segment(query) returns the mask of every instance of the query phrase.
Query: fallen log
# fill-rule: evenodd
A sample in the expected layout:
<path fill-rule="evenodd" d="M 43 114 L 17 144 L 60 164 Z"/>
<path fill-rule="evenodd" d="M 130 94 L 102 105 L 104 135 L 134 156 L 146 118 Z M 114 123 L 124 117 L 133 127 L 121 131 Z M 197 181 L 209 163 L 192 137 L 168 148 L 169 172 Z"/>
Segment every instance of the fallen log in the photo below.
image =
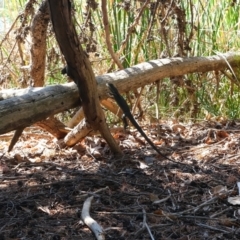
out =
<path fill-rule="evenodd" d="M 34 123 L 47 118 L 49 116 L 80 105 L 77 86 L 73 83 L 68 83 L 66 84 L 49 86 L 42 88 L 33 88 L 21 90 L 2 90 L 0 93 L 0 134 L 3 134 L 18 128 L 30 126 Z M 107 82 L 113 82 L 120 92 L 125 92 L 139 88 L 166 77 L 175 77 L 190 73 L 195 73 L 213 71 L 220 71 L 231 68 L 231 70 L 240 63 L 240 53 L 229 52 L 224 54 L 206 57 L 177 58 L 153 60 L 136 65 L 126 69 L 96 77 L 96 80 L 98 84 L 98 92 L 100 99 L 105 99 L 109 97 L 106 85 Z"/>
<path fill-rule="evenodd" d="M 35 88 L 28 89 L 26 94 L 20 95 L 24 90 L 16 90 L 14 91 L 10 90 L 1 91 L 0 98 L 5 100 L 0 101 L 0 134 L 2 134 L 16 129 L 20 127 L 25 127 L 29 126 L 50 116 L 71 108 L 75 107 L 80 105 L 80 101 L 78 96 L 78 90 L 73 82 L 72 84 L 59 85 Z M 9 98 L 13 93 L 14 97 Z"/>

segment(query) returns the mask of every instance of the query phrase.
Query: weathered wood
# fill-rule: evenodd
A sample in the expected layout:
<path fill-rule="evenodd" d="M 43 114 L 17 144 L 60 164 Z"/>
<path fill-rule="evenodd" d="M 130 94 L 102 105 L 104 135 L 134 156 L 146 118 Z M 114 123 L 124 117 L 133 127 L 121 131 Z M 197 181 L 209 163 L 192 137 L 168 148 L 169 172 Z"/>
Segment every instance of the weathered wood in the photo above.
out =
<path fill-rule="evenodd" d="M 52 115 L 71 108 L 80 105 L 80 101 L 78 97 L 78 90 L 74 84 L 69 84 L 67 85 L 62 85 L 50 86 L 43 88 L 29 89 L 27 94 L 17 96 L 0 101 L 0 134 L 6 133 L 20 127 L 27 127 Z M 3 93 L 0 97 L 2 99 L 10 96 Z M 22 90 L 16 90 L 15 96 L 19 94 L 16 92 L 22 92 Z"/>
<path fill-rule="evenodd" d="M 114 114 L 121 118 L 123 114 L 120 108 L 110 99 L 102 99 L 101 101 L 101 105 L 110 111 Z M 68 127 L 71 128 L 75 127 L 80 121 L 84 119 L 84 115 L 83 110 L 81 107 L 76 113 L 73 118 L 71 118 L 67 124 Z"/>
<path fill-rule="evenodd" d="M 230 66 L 235 67 L 239 66 L 240 62 L 240 52 L 229 52 L 224 54 L 205 57 L 174 58 L 153 60 L 139 64 L 127 69 L 121 70 L 117 72 L 107 74 L 96 78 L 99 84 L 98 90 L 100 98 L 104 97 L 106 93 L 106 88 L 105 84 L 100 84 L 106 82 L 110 82 L 117 81 L 113 83 L 118 88 L 119 92 L 127 92 L 149 84 L 167 77 L 173 77 L 180 76 L 191 73 L 202 73 L 210 71 L 218 71 L 226 69 Z"/>
<path fill-rule="evenodd" d="M 64 143 L 68 146 L 72 146 L 76 144 L 76 143 L 80 141 L 88 135 L 92 130 L 88 123 L 85 121 L 83 111 L 81 107 L 80 109 L 74 117 L 68 124 L 69 127 L 73 128 L 64 138 Z M 123 114 L 121 109 L 114 103 L 113 103 L 111 99 L 105 99 L 107 100 L 102 99 L 101 102 L 102 106 L 106 107 L 109 110 L 113 113 L 121 118 Z"/>
<path fill-rule="evenodd" d="M 123 154 L 120 148 L 112 136 L 108 128 L 103 111 L 102 110 L 97 93 L 97 84 L 95 80 L 95 76 L 88 58 L 84 52 L 80 42 L 73 22 L 72 11 L 72 2 L 69 0 L 48 0 L 50 12 L 51 19 L 56 38 L 56 39 L 63 54 L 67 63 L 67 67 L 66 69 L 67 73 L 74 81 L 78 87 L 86 121 L 90 125 L 93 130 L 98 130 L 101 134 L 108 144 L 113 154 Z"/>
<path fill-rule="evenodd" d="M 42 88 L 37 88 L 14 90 L 12 89 L 0 91 L 0 119 L 0 134 L 6 133 L 15 129 L 28 126 L 49 116 L 74 107 L 79 104 L 78 100 L 79 98 L 78 89 L 74 83 L 66 83 L 68 84 L 49 86 Z M 108 91 L 106 86 L 106 82 L 113 82 L 120 92 L 126 92 L 130 90 L 133 90 L 166 77 L 173 77 L 190 73 L 199 72 L 206 72 L 216 70 L 223 70 L 232 67 L 238 66 L 240 62 L 240 52 L 230 52 L 218 56 L 218 55 L 207 57 L 178 58 L 154 60 L 136 65 L 130 68 L 116 72 L 96 77 L 98 85 L 98 94 L 101 99 L 105 99 L 109 97 Z"/>
<path fill-rule="evenodd" d="M 87 123 L 85 119 L 83 119 L 79 124 L 72 129 L 72 131 L 67 134 L 64 139 L 64 143 L 68 146 L 72 146 L 88 135 L 93 130 L 89 124 Z"/>
<path fill-rule="evenodd" d="M 20 137 L 24 129 L 24 127 L 21 127 L 17 129 L 16 130 L 12 139 L 11 140 L 8 150 L 8 152 L 10 152 Z"/>
<path fill-rule="evenodd" d="M 56 118 L 52 116 L 44 120 L 37 122 L 36 125 L 42 128 L 50 133 L 58 139 L 60 139 L 64 138 L 66 134 L 70 132 L 71 129 L 67 127 L 60 121 Z"/>
<path fill-rule="evenodd" d="M 40 6 L 38 10 L 33 19 L 31 27 L 31 35 L 32 39 L 31 48 L 31 62 L 30 75 L 33 81 L 33 86 L 36 87 L 40 87 L 44 85 L 45 66 L 46 56 L 46 46 L 47 28 L 50 18 L 48 4 L 47 0 L 44 0 Z"/>

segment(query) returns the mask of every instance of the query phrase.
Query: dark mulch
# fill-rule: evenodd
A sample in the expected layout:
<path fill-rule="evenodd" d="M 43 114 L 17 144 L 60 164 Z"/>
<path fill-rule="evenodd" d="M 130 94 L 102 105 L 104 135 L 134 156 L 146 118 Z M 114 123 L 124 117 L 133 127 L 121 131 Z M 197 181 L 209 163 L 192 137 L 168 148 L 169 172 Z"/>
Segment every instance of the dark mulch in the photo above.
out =
<path fill-rule="evenodd" d="M 117 137 L 125 153 L 125 157 L 121 159 L 112 158 L 107 146 L 101 138 L 93 137 L 86 138 L 84 143 L 79 144 L 73 148 L 60 148 L 59 143 L 46 133 L 33 128 L 27 129 L 11 153 L 5 153 L 10 139 L 8 135 L 0 137 L 1 164 L 0 187 L 0 239 L 50 239 L 54 240 L 73 239 L 94 239 L 93 235 L 86 225 L 81 222 L 81 212 L 84 201 L 90 196 L 94 195 L 90 215 L 105 229 L 106 239 L 118 240 L 127 239 L 240 239 L 240 210 L 239 205 L 231 205 L 228 201 L 228 197 L 238 195 L 237 183 L 240 177 L 240 161 L 239 154 L 240 128 L 237 122 L 210 122 L 198 124 L 186 125 L 170 123 L 165 123 L 165 129 L 160 129 L 163 135 L 157 143 L 162 151 L 177 162 L 181 162 L 187 165 L 169 162 L 160 157 L 147 145 L 142 145 L 143 141 L 135 131 L 130 135 L 119 134 Z M 153 126 L 145 129 L 153 140 L 156 133 Z"/>

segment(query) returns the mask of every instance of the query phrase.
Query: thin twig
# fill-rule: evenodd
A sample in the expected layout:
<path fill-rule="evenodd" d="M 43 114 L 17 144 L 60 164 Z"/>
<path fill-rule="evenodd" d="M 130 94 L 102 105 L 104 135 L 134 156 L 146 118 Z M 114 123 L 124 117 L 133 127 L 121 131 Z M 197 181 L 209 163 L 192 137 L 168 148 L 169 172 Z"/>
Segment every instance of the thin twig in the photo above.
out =
<path fill-rule="evenodd" d="M 181 214 L 193 211 L 194 213 L 198 211 L 198 210 L 204 206 L 208 205 L 218 199 L 217 195 L 216 197 L 214 197 L 197 206 L 198 207 L 191 208 L 178 213 L 177 214 L 177 215 L 181 215 Z"/>
<path fill-rule="evenodd" d="M 147 229 L 150 236 L 152 240 L 155 240 L 155 238 L 154 238 L 148 225 L 146 219 L 146 212 L 144 208 L 142 209 L 143 215 L 143 223 L 144 225 Z"/>
<path fill-rule="evenodd" d="M 116 53 L 114 53 L 112 46 L 111 40 L 110 39 L 110 35 L 109 24 L 107 10 L 107 2 L 106 0 L 102 0 L 102 8 L 103 22 L 105 33 L 105 37 L 107 48 L 112 58 L 117 65 L 119 69 L 124 69 L 124 68 L 118 57 Z"/>
<path fill-rule="evenodd" d="M 230 233 L 232 231 L 226 231 L 226 230 L 214 227 L 200 223 L 195 223 L 196 225 L 201 227 L 208 228 L 209 229 L 218 231 L 226 233 Z"/>

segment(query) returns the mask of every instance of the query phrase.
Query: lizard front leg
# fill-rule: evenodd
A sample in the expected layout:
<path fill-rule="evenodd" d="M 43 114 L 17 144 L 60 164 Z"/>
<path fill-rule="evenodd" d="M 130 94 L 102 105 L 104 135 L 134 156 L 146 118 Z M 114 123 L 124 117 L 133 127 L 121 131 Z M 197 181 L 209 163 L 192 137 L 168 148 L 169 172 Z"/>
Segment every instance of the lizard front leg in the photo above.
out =
<path fill-rule="evenodd" d="M 128 126 L 128 123 L 127 118 L 125 114 L 123 114 L 122 117 L 123 124 L 124 126 L 125 131 L 126 130 Z"/>

